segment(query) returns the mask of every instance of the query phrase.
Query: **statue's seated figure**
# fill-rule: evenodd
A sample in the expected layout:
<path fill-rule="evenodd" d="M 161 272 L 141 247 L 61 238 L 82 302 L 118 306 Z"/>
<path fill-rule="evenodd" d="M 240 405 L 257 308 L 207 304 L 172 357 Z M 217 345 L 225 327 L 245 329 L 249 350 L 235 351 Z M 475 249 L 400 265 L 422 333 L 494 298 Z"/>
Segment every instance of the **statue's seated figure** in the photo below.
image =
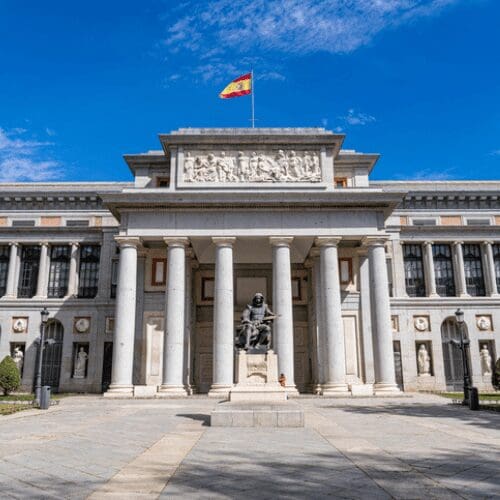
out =
<path fill-rule="evenodd" d="M 265 301 L 262 293 L 256 293 L 253 298 L 251 303 L 246 306 L 242 313 L 241 319 L 241 323 L 238 329 L 235 345 L 238 349 L 267 351 L 271 343 L 271 326 L 272 322 L 276 316 L 269 308 Z"/>

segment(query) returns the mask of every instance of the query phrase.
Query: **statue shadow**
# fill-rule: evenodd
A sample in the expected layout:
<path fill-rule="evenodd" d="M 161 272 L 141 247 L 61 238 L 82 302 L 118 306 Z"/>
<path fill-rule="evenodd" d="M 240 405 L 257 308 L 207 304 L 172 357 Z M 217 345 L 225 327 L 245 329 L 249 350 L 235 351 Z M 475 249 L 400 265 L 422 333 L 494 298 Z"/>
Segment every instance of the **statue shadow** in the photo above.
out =
<path fill-rule="evenodd" d="M 201 421 L 203 427 L 209 427 L 210 425 L 210 415 L 198 413 L 186 414 L 182 413 L 184 414 L 178 414 L 175 416 L 181 417 L 188 418 L 192 420 L 199 421 Z"/>

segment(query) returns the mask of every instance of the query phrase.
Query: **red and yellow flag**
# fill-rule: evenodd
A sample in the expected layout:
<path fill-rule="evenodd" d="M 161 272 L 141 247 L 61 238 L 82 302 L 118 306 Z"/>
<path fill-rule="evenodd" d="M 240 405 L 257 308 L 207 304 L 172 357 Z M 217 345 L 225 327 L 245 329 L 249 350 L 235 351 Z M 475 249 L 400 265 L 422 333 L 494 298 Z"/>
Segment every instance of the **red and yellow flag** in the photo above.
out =
<path fill-rule="evenodd" d="M 219 95 L 220 98 L 225 99 L 247 95 L 252 93 L 252 74 L 248 73 L 237 78 L 227 85 L 224 89 Z"/>

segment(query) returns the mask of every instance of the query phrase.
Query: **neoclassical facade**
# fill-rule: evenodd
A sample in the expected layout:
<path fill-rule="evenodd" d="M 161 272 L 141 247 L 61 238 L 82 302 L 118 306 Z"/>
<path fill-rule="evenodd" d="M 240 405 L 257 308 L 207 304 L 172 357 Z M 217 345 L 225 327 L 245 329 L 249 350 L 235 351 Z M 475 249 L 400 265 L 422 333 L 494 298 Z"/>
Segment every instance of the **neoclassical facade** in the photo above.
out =
<path fill-rule="evenodd" d="M 460 307 L 465 313 L 465 333 L 470 340 L 470 362 L 474 384 L 482 390 L 491 390 L 491 370 L 500 340 L 500 182 L 376 182 L 369 179 L 379 156 L 341 149 L 344 136 L 321 129 L 183 129 L 160 136 L 162 150 L 124 157 L 135 178 L 131 183 L 3 184 L 0 188 L 0 357 L 16 355 L 25 388 L 32 388 L 37 355 L 41 308 L 50 310 L 42 378 L 57 391 L 103 392 L 108 396 L 168 397 L 204 393 L 223 398 L 234 383 L 234 336 L 241 312 L 257 291 L 262 293 L 277 316 L 273 326 L 272 344 L 290 394 L 309 392 L 326 395 L 377 395 L 402 391 L 459 389 L 463 375 L 460 354 L 449 341 L 459 336 L 454 313 Z"/>

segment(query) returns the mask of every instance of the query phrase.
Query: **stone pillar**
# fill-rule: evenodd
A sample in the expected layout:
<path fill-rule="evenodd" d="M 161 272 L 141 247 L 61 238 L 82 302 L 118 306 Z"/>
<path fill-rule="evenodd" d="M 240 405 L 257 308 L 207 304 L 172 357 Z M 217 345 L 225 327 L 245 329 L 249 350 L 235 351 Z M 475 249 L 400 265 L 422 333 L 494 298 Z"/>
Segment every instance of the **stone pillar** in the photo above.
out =
<path fill-rule="evenodd" d="M 38 276 L 36 293 L 35 297 L 39 298 L 43 298 L 47 297 L 48 276 L 49 268 L 49 257 L 48 253 L 49 245 L 46 241 L 41 243 L 41 248 L 39 264 Z"/>
<path fill-rule="evenodd" d="M 326 361 L 326 340 L 324 324 L 322 301 L 321 274 L 321 270 L 319 248 L 311 248 L 312 266 L 312 288 L 314 295 L 314 318 L 315 320 L 314 331 L 316 339 L 317 378 L 318 385 L 315 388 L 315 392 L 319 394 L 322 390 L 322 386 L 326 383 L 327 379 L 325 363 Z"/>
<path fill-rule="evenodd" d="M 208 395 L 216 397 L 226 396 L 233 385 L 234 373 L 234 308 L 233 285 L 233 245 L 237 238 L 233 237 L 215 237 L 211 239 L 215 246 L 215 274 L 214 297 L 213 344 L 213 381 Z"/>
<path fill-rule="evenodd" d="M 293 311 L 291 277 L 290 245 L 294 237 L 270 237 L 270 243 L 273 247 L 273 310 L 277 317 L 273 323 L 274 333 L 273 345 L 278 357 L 278 368 L 279 374 L 283 373 L 286 378 L 286 390 L 290 393 L 298 393 L 294 380 L 294 352 Z"/>
<path fill-rule="evenodd" d="M 186 396 L 187 392 L 183 382 L 185 315 L 186 247 L 189 243 L 188 238 L 184 237 L 163 238 L 168 247 L 167 262 L 166 300 L 164 341 L 163 356 L 163 367 L 162 384 L 158 391 L 166 396 Z"/>
<path fill-rule="evenodd" d="M 75 242 L 71 242 L 71 248 L 70 263 L 69 272 L 68 287 L 66 297 L 75 297 L 78 293 L 78 275 L 79 253 L 79 243 Z"/>
<path fill-rule="evenodd" d="M 402 242 L 398 239 L 392 241 L 393 263 L 393 289 L 394 297 L 408 297 L 406 289 L 405 270 L 403 253 Z M 366 254 L 363 256 L 366 257 Z"/>
<path fill-rule="evenodd" d="M 372 327 L 371 306 L 370 275 L 368 253 L 368 249 L 363 247 L 358 250 L 359 262 L 359 276 L 360 298 L 360 309 L 363 355 L 363 361 L 364 383 L 373 385 L 375 380 L 374 362 L 373 331 Z"/>
<path fill-rule="evenodd" d="M 197 264 L 194 258 L 194 253 L 192 249 L 188 249 L 186 252 L 186 280 L 185 303 L 185 322 L 184 345 L 184 377 L 183 382 L 188 394 L 191 395 L 193 392 L 192 368 L 193 364 L 192 360 L 193 348 L 193 328 L 195 313 L 193 310 L 195 305 L 193 299 L 193 270 L 196 268 Z"/>
<path fill-rule="evenodd" d="M 115 329 L 113 343 L 113 359 L 111 384 L 106 395 L 113 396 L 131 396 L 133 392 L 133 385 L 132 381 L 133 371 L 135 324 L 136 317 L 137 259 L 137 251 L 141 239 L 137 237 L 115 237 L 120 247 L 119 276 L 117 290 L 115 317 Z"/>
<path fill-rule="evenodd" d="M 316 243 L 320 248 L 321 292 L 322 298 L 321 302 L 326 342 L 324 347 L 326 356 L 325 367 L 327 380 L 323 386 L 323 395 L 339 395 L 346 394 L 348 390 L 346 379 L 345 348 L 341 301 L 338 254 L 337 246 L 341 239 L 336 237 L 320 237 L 316 239 Z"/>
<path fill-rule="evenodd" d="M 487 291 L 488 295 L 493 296 L 497 296 L 499 292 L 497 286 L 495 270 L 495 264 L 493 254 L 492 241 L 484 241 L 483 244 L 483 250 L 484 260 L 486 264 L 485 269 L 485 279 L 487 286 Z"/>
<path fill-rule="evenodd" d="M 453 243 L 453 251 L 455 267 L 456 285 L 456 292 L 457 296 L 462 297 L 466 297 L 470 295 L 467 292 L 466 280 L 465 275 L 465 268 L 464 266 L 462 241 L 458 241 Z"/>
<path fill-rule="evenodd" d="M 11 298 L 16 297 L 16 287 L 18 279 L 19 261 L 20 247 L 18 243 L 10 243 L 10 247 L 9 264 L 7 280 L 6 289 L 6 297 Z"/>
<path fill-rule="evenodd" d="M 436 282 L 434 265 L 432 249 L 433 241 L 427 241 L 423 243 L 424 251 L 424 263 L 425 275 L 426 293 L 428 297 L 437 297 L 438 295 L 436 292 Z"/>
<path fill-rule="evenodd" d="M 369 250 L 369 262 L 371 293 L 372 317 L 372 327 L 375 332 L 375 346 L 374 350 L 375 358 L 375 394 L 397 393 L 399 390 L 396 384 L 391 320 L 391 316 L 385 250 L 385 237 L 365 237 L 364 241 Z"/>

